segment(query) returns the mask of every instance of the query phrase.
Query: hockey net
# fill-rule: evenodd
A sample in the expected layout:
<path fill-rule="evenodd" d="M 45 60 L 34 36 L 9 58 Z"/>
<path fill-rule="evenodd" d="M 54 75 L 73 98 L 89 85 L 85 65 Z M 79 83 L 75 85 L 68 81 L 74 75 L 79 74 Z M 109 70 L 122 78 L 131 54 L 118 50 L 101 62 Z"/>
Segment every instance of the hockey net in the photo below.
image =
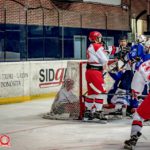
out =
<path fill-rule="evenodd" d="M 56 119 L 60 120 L 63 119 L 82 119 L 84 111 L 84 100 L 82 96 L 83 95 L 87 92 L 87 85 L 85 77 L 86 66 L 87 62 L 85 61 L 68 61 L 67 65 L 67 69 L 63 84 L 61 88 L 57 94 L 55 98 L 49 114 L 43 118 Z M 112 87 L 113 81 L 109 75 L 108 72 L 104 77 L 106 89 L 107 91 Z M 116 61 L 114 60 L 110 60 L 108 64 L 111 64 Z"/>

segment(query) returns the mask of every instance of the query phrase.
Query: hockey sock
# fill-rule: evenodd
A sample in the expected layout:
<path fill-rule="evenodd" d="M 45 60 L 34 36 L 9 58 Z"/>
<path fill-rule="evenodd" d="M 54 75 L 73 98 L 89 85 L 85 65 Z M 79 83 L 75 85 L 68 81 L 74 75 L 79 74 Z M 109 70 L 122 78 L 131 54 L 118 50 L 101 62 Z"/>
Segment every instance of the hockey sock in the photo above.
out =
<path fill-rule="evenodd" d="M 131 136 L 136 135 L 137 135 L 138 132 L 141 132 L 141 130 L 143 126 L 143 125 L 142 121 L 137 120 L 133 120 L 132 125 L 131 132 Z"/>

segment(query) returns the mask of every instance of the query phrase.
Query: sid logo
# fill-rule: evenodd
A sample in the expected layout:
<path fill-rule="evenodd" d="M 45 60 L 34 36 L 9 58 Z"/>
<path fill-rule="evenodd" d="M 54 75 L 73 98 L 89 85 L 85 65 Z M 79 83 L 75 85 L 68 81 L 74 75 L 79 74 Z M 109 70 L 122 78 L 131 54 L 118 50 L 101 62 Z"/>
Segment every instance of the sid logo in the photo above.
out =
<path fill-rule="evenodd" d="M 60 68 L 56 70 L 52 69 L 41 69 L 39 72 L 40 77 L 39 78 L 40 83 L 39 86 L 41 88 L 45 88 L 51 86 L 58 86 L 62 84 L 64 80 L 65 72 L 66 74 L 66 69 L 64 68 Z"/>
<path fill-rule="evenodd" d="M 10 137 L 6 135 L 0 135 L 0 147 L 10 147 Z"/>

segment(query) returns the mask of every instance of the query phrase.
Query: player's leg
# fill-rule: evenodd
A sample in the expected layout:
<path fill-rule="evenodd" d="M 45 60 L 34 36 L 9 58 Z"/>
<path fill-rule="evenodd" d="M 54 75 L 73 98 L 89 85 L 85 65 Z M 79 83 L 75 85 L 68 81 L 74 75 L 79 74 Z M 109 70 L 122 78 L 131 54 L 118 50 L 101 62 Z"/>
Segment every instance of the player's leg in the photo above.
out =
<path fill-rule="evenodd" d="M 92 107 L 95 107 L 96 111 L 95 113 L 98 119 L 98 115 L 99 117 L 102 111 L 103 104 L 103 100 L 104 102 L 102 95 L 99 94 L 107 91 L 104 90 L 103 84 L 104 86 L 104 81 L 103 76 L 101 71 L 95 70 L 87 70 L 86 72 L 86 76 L 88 91 L 88 97 L 92 98 L 90 97 L 92 97 L 94 101 L 92 103 L 91 99 L 88 103 L 88 101 L 84 100 L 86 101 L 85 104 L 85 105 L 88 110 L 90 109 L 92 112 L 91 108 L 92 110 Z M 91 101 L 91 106 L 90 104 Z"/>
<path fill-rule="evenodd" d="M 89 95 L 87 98 L 86 96 L 84 100 L 85 108 L 84 116 L 83 120 L 85 121 L 94 119 L 93 118 L 92 110 L 94 105 L 93 106 L 94 102 L 93 104 L 94 100 L 91 95 L 91 98 Z M 90 90 L 89 88 L 88 91 Z"/>
<path fill-rule="evenodd" d="M 137 110 L 138 114 L 145 120 L 146 120 L 150 119 L 150 92 L 149 94 L 140 105 Z"/>
<path fill-rule="evenodd" d="M 125 146 L 123 146 L 127 149 L 132 150 L 135 146 L 141 134 L 141 130 L 143 126 L 143 121 L 147 119 L 150 119 L 150 93 L 144 100 L 135 113 L 133 117 L 133 119 L 131 131 L 131 137 L 130 139 L 125 141 Z"/>
<path fill-rule="evenodd" d="M 118 88 L 115 94 L 111 100 L 111 103 L 115 105 L 114 109 L 115 113 L 114 114 L 122 115 L 126 116 L 126 110 L 128 105 L 129 105 L 128 101 L 129 97 L 129 94 L 128 96 L 126 91 L 127 90 L 125 90 Z"/>
<path fill-rule="evenodd" d="M 94 114 L 95 118 L 97 118 L 101 120 L 107 120 L 103 114 L 102 110 L 104 102 L 104 99 L 106 99 L 106 95 L 102 94 L 103 93 L 107 92 L 106 91 L 104 87 L 104 83 L 105 85 L 103 77 L 102 72 L 96 71 L 93 77 L 92 78 L 91 83 L 93 84 L 90 84 L 91 89 L 92 87 L 93 92 L 95 95 L 94 99 L 95 98 L 94 104 L 95 102 L 95 108 L 96 110 Z"/>
<path fill-rule="evenodd" d="M 134 147 L 135 147 L 138 140 L 141 135 L 141 131 L 143 124 L 144 119 L 140 117 L 138 113 L 136 112 L 133 117 L 132 127 L 131 130 L 130 139 L 125 141 L 124 144 L 125 144 L 124 147 L 125 149 L 129 149 L 130 150 L 134 149 Z"/>

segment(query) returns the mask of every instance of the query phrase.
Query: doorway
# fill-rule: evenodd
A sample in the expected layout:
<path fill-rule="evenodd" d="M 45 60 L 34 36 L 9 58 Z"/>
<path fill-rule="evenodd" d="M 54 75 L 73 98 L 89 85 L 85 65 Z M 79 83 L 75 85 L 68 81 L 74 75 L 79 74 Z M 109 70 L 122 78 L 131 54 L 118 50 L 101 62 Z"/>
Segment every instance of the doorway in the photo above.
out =
<path fill-rule="evenodd" d="M 77 59 L 86 59 L 86 55 L 87 43 L 87 37 L 85 36 L 76 36 L 78 35 L 74 36 L 74 58 Z"/>

